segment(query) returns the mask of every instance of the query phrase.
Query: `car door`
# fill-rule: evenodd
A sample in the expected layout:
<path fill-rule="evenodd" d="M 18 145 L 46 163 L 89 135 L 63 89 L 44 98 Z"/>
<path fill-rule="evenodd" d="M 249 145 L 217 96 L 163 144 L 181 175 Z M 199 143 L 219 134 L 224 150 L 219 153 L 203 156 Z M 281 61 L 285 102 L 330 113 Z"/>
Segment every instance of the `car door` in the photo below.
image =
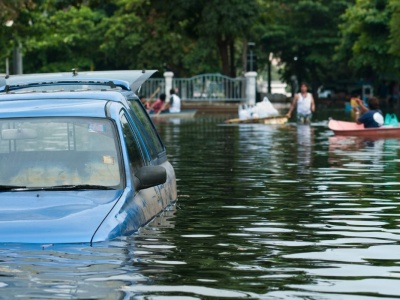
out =
<path fill-rule="evenodd" d="M 143 140 L 146 144 L 146 148 L 149 149 L 148 155 L 149 159 L 149 164 L 154 165 L 159 165 L 165 168 L 167 172 L 167 181 L 165 184 L 158 186 L 163 204 L 164 206 L 176 200 L 177 196 L 176 185 L 176 179 L 174 170 L 167 158 L 166 149 L 157 131 L 139 99 L 132 99 L 129 103 L 131 108 L 130 115 L 132 119 L 137 126 L 137 129 L 144 138 Z"/>
<path fill-rule="evenodd" d="M 159 186 L 156 186 L 140 190 L 136 190 L 134 176 L 143 167 L 149 165 L 150 158 L 149 151 L 146 147 L 143 136 L 141 136 L 137 129 L 137 125 L 133 123 L 128 113 L 124 110 L 122 110 L 120 116 L 121 125 L 123 132 L 123 141 L 122 145 L 126 150 L 128 162 L 128 173 L 126 177 L 130 182 L 126 185 L 132 187 L 131 199 L 129 199 L 123 208 L 126 214 L 132 218 L 131 222 L 125 225 L 127 232 L 135 231 L 138 227 L 143 225 L 152 219 L 157 214 L 161 212 L 164 207 L 159 188 Z"/>

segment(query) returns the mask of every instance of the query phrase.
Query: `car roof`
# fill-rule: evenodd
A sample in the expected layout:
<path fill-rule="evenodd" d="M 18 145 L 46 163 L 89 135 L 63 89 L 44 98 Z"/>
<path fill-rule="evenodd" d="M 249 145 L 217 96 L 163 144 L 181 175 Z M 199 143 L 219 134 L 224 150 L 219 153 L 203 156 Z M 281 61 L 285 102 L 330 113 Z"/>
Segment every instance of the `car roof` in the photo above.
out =
<path fill-rule="evenodd" d="M 37 100 L 50 100 L 57 101 L 62 99 L 65 100 L 69 99 L 71 101 L 79 99 L 89 99 L 109 101 L 120 102 L 124 100 L 125 98 L 124 94 L 128 94 L 135 95 L 129 91 L 128 93 L 114 90 L 91 90 L 89 91 L 85 91 L 71 92 L 67 91 L 43 92 L 21 93 L 0 94 L 0 103 L 8 101 Z"/>
<path fill-rule="evenodd" d="M 121 103 L 126 106 L 126 101 L 123 95 L 118 92 L 94 92 L 60 93 L 23 94 L 0 96 L 0 115 L 2 118 L 21 117 L 56 116 L 76 116 L 99 117 L 106 117 L 105 107 L 108 101 Z"/>
<path fill-rule="evenodd" d="M 71 73 L 52 73 L 9 76 L 0 77 L 0 114 L 3 118 L 12 117 L 57 116 L 90 116 L 105 117 L 105 106 L 108 101 L 117 102 L 128 107 L 127 98 L 135 97 L 134 91 L 147 79 L 157 71 L 136 71 L 115 71 Z"/>
<path fill-rule="evenodd" d="M 0 76 L 0 93 L 6 93 L 23 89 L 28 89 L 31 87 L 55 85 L 65 84 L 63 85 L 79 84 L 88 86 L 93 85 L 108 85 L 112 88 L 117 86 L 125 90 L 129 90 L 134 92 L 150 77 L 158 70 L 133 70 L 111 71 L 101 71 L 79 72 L 73 69 L 72 72 L 50 73 L 43 73 L 19 75 L 10 75 Z"/>

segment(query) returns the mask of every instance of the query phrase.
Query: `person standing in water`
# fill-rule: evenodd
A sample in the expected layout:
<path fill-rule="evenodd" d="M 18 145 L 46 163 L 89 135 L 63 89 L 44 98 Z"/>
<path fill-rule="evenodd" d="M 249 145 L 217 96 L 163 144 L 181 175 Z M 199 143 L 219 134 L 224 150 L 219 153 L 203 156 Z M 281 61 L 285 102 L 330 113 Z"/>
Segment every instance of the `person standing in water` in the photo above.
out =
<path fill-rule="evenodd" d="M 304 124 L 308 124 L 311 122 L 312 114 L 315 110 L 315 104 L 314 99 L 311 93 L 308 93 L 308 87 L 306 83 L 302 83 L 300 87 L 300 93 L 296 94 L 293 99 L 292 103 L 288 112 L 286 115 L 289 119 L 295 107 L 297 107 L 297 123 Z"/>

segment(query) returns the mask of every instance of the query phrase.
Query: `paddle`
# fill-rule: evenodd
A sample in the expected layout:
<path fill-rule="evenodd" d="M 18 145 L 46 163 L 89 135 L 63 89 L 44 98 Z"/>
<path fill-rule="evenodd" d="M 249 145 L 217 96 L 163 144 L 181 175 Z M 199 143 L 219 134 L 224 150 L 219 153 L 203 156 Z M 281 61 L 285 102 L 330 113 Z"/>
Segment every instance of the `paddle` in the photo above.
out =
<path fill-rule="evenodd" d="M 145 102 L 150 103 L 151 102 L 155 95 L 159 92 L 160 88 L 160 86 L 150 95 L 149 99 Z"/>

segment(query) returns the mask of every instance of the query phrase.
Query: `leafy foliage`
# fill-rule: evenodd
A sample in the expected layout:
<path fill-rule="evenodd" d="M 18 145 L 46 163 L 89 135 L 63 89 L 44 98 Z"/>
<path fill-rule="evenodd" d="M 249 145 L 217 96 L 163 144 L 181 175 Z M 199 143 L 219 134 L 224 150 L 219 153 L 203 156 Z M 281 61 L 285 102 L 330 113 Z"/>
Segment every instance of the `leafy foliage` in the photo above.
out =
<path fill-rule="evenodd" d="M 298 81 L 307 81 L 311 83 L 317 84 L 321 82 L 329 81 L 338 76 L 338 68 L 332 64 L 332 57 L 335 52 L 335 47 L 340 40 L 337 34 L 339 22 L 339 17 L 349 5 L 351 1 L 342 0 L 338 1 L 320 0 L 292 0 L 288 1 L 284 0 L 276 1 L 264 2 L 263 14 L 261 14 L 261 21 L 259 21 L 257 30 L 261 38 L 262 50 L 267 53 L 271 52 L 285 65 L 282 75 L 284 79 L 289 80 L 294 74 L 298 79 Z"/>
<path fill-rule="evenodd" d="M 31 14 L 33 24 L 29 27 L 30 34 L 25 41 L 25 68 L 34 72 L 41 72 L 68 71 L 74 68 L 89 70 L 94 68 L 95 58 L 98 58 L 98 51 L 101 41 L 101 36 L 98 34 L 97 27 L 101 22 L 104 15 L 100 11 L 95 12 L 85 6 L 78 7 L 70 6 L 66 9 L 51 11 L 36 11 L 35 14 Z"/>
<path fill-rule="evenodd" d="M 33 0 L 16 0 L 12 1 L 0 1 L 0 37 L 2 41 L 0 44 L 0 56 L 3 62 L 5 57 L 11 56 L 12 51 L 16 37 L 16 32 L 20 29 L 20 24 L 16 21 L 23 14 L 35 7 Z"/>
<path fill-rule="evenodd" d="M 390 28 L 389 43 L 390 47 L 389 48 L 389 53 L 399 59 L 400 55 L 400 6 L 400 2 L 396 0 L 390 0 L 389 3 L 389 7 L 392 12 L 392 17 L 389 24 Z"/>
<path fill-rule="evenodd" d="M 155 68 L 161 71 L 172 70 L 176 76 L 191 76 L 196 74 L 218 72 L 232 77 L 245 73 L 247 42 L 255 42 L 259 72 L 263 72 L 268 64 L 270 53 L 281 62 L 281 77 L 288 82 L 295 74 L 299 81 L 307 81 L 316 85 L 341 78 L 360 77 L 394 77 L 398 75 L 400 54 L 400 2 L 396 0 L 225 0 L 58 0 L 17 0 L 0 2 L 0 19 L 3 25 L 0 29 L 0 68 L 4 70 L 5 57 L 11 57 L 13 47 L 19 43 L 23 45 L 25 73 L 39 72 L 68 71 L 72 68 L 87 70 Z M 6 21 L 13 19 L 13 26 L 4 26 Z"/>
<path fill-rule="evenodd" d="M 398 43 L 398 23 L 399 9 L 398 1 L 378 0 L 357 0 L 356 4 L 348 9 L 343 16 L 343 22 L 340 27 L 342 35 L 341 43 L 338 49 L 337 59 L 349 61 L 350 66 L 359 74 L 370 79 L 377 77 L 389 79 L 394 78 L 399 75 L 397 70 L 400 65 L 400 61 L 398 55 L 396 55 L 396 42 Z"/>

